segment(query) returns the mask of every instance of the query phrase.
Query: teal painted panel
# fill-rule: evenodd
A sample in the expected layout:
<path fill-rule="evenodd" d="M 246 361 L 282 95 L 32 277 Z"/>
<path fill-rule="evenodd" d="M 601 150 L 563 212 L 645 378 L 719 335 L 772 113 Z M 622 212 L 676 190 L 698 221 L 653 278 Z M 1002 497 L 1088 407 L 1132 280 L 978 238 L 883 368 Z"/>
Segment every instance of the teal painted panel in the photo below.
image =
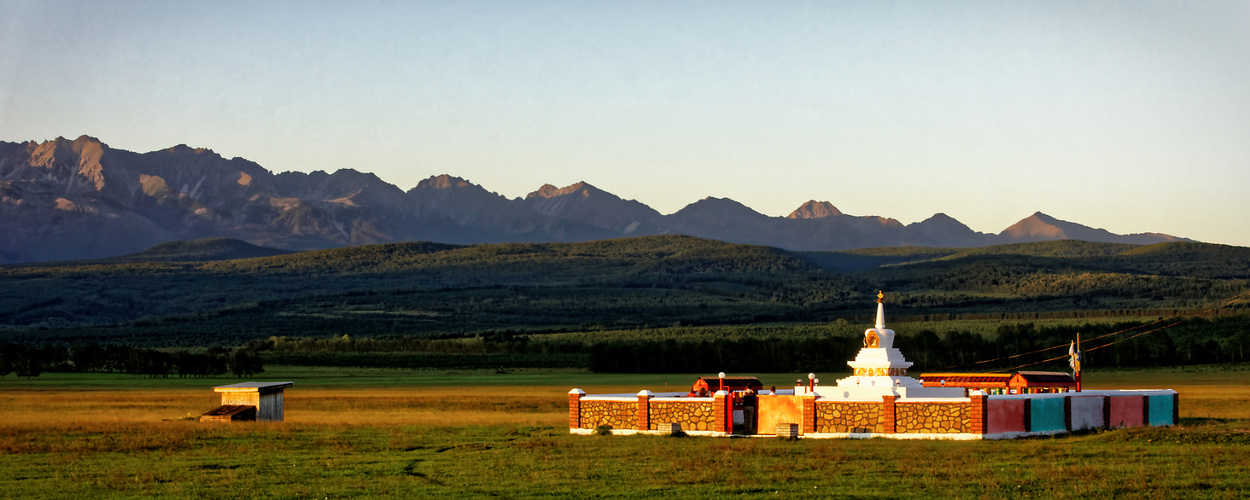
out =
<path fill-rule="evenodd" d="M 1064 407 L 1064 398 L 1046 398 L 1044 399 L 1034 399 L 1030 401 L 1030 410 L 1031 426 L 1030 430 L 1033 432 L 1054 431 L 1066 431 Z"/>
<path fill-rule="evenodd" d="M 1174 425 L 1173 418 L 1173 395 L 1152 395 L 1148 396 L 1149 412 L 1149 425 L 1154 426 L 1161 426 Z"/>

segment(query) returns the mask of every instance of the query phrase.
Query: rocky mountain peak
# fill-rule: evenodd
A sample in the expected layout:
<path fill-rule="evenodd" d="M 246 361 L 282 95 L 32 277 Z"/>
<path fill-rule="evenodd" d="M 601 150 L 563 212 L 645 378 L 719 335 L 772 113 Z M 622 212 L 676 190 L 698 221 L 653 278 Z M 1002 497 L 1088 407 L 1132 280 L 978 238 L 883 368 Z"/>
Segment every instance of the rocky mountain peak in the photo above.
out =
<path fill-rule="evenodd" d="M 950 225 L 956 224 L 962 227 L 966 227 L 964 224 L 944 213 L 938 212 L 921 222 L 924 223 Z"/>
<path fill-rule="evenodd" d="M 437 176 L 433 176 L 421 181 L 417 184 L 416 189 L 442 189 L 463 188 L 470 187 L 475 185 L 464 179 L 446 174 L 442 174 Z"/>
<path fill-rule="evenodd" d="M 544 184 L 537 190 L 526 195 L 526 199 L 537 198 L 551 198 L 558 189 L 556 186 L 549 184 Z"/>
<path fill-rule="evenodd" d="M 544 198 L 549 199 L 572 194 L 579 193 L 584 197 L 589 197 L 591 194 L 602 191 L 583 181 L 573 184 L 560 189 L 550 184 L 545 184 L 535 191 L 528 194 L 525 199 L 538 198 Z"/>
<path fill-rule="evenodd" d="M 834 216 L 843 215 L 844 214 L 828 201 L 818 202 L 814 200 L 810 200 L 791 213 L 787 218 L 794 219 L 816 219 Z"/>
<path fill-rule="evenodd" d="M 1005 236 L 1017 241 L 1035 241 L 1055 239 L 1068 239 L 1069 237 L 1064 230 L 1057 223 L 1063 223 L 1039 211 L 1000 232 L 1000 236 Z"/>
<path fill-rule="evenodd" d="M 1035 213 L 997 235 L 978 233 L 943 213 L 905 227 L 889 217 L 845 215 L 828 201 L 809 200 L 786 218 L 767 216 L 729 198 L 706 197 L 669 216 L 581 181 L 559 189 L 548 183 L 521 199 L 509 199 L 448 173 L 427 178 L 406 193 L 371 173 L 352 170 L 272 173 L 259 165 L 241 158 L 225 159 L 209 149 L 181 145 L 142 154 L 111 148 L 90 135 L 71 140 L 61 137 L 45 142 L 0 143 L 0 262 L 92 258 L 134 252 L 164 241 L 227 236 L 272 246 L 301 249 L 415 240 L 449 243 L 575 241 L 673 233 L 737 243 L 759 244 L 794 250 L 822 251 L 905 245 L 961 247 L 1058 239 L 1147 244 L 1180 239 L 1158 234 L 1119 235 Z"/>
<path fill-rule="evenodd" d="M 674 214 L 700 214 L 704 216 L 736 216 L 767 217 L 741 203 L 729 198 L 719 198 L 710 196 L 688 205 Z"/>
<path fill-rule="evenodd" d="M 206 148 L 193 148 L 185 144 L 180 144 L 161 151 L 163 152 L 177 154 L 206 154 L 219 157 L 213 150 Z"/>
<path fill-rule="evenodd" d="M 102 190 L 106 184 L 103 167 L 100 163 L 108 148 L 97 139 L 84 135 L 72 141 L 63 137 L 37 144 L 33 142 L 28 143 L 29 157 L 28 163 L 30 167 L 45 169 L 57 180 L 71 186 L 81 185 L 84 180 L 96 190 Z"/>

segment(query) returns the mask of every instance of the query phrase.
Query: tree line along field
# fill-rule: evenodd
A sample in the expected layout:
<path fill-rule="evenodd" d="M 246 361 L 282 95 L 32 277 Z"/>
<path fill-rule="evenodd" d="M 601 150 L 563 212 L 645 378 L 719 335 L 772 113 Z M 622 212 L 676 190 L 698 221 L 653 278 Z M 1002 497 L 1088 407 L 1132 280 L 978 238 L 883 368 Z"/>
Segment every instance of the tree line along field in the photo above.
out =
<path fill-rule="evenodd" d="M 1125 429 L 1052 438 L 973 442 L 869 440 L 811 440 L 684 438 L 649 436 L 574 436 L 567 434 L 567 390 L 576 386 L 593 393 L 653 391 L 691 382 L 696 374 L 608 375 L 558 371 L 462 372 L 271 367 L 270 375 L 296 383 L 286 394 L 287 422 L 222 425 L 171 419 L 213 408 L 218 397 L 207 380 L 134 378 L 116 375 L 53 374 L 35 380 L 0 380 L 0 491 L 15 498 L 118 497 L 236 497 L 242 490 L 253 496 L 308 497 L 639 497 L 703 498 L 728 495 L 755 497 L 1008 498 L 1236 498 L 1250 487 L 1250 435 L 1246 427 L 1250 388 L 1241 383 L 1250 368 L 1244 364 L 1130 371 L 1094 371 L 1085 376 L 1089 388 L 1169 387 L 1181 393 L 1181 426 Z M 760 374 L 766 384 L 783 384 L 797 374 Z"/>
<path fill-rule="evenodd" d="M 946 368 L 1067 342 L 1079 331 L 1087 336 L 1148 325 L 1162 318 L 1181 317 L 1183 324 L 1088 354 L 1106 367 L 1244 361 L 1247 308 L 1243 300 L 1250 278 L 1250 249 L 1193 242 L 1142 246 L 1063 241 L 968 249 L 899 248 L 837 252 L 800 253 L 678 236 L 658 236 L 582 243 L 456 246 L 428 243 L 378 245 L 243 259 L 211 260 L 220 242 L 193 242 L 118 260 L 0 267 L 0 340 L 68 359 L 76 349 L 113 346 L 202 354 L 214 348 L 255 352 L 269 362 L 347 366 L 462 368 L 570 367 L 604 371 L 702 370 L 735 362 L 766 371 L 823 369 L 819 359 L 843 360 L 871 319 L 876 290 L 886 289 L 889 314 L 921 369 Z M 149 375 L 175 374 L 169 363 L 152 362 Z M 76 369 L 72 364 L 48 360 L 55 369 Z"/>
<path fill-rule="evenodd" d="M 264 364 L 451 370 L 481 369 L 562 368 L 607 373 L 717 372 L 727 370 L 762 372 L 841 371 L 862 345 L 862 326 L 840 320 L 827 324 L 768 324 L 603 331 L 537 335 L 496 333 L 484 336 L 436 339 L 402 336 L 354 337 L 276 337 L 251 341 L 231 350 L 223 347 L 196 350 L 140 348 L 114 344 L 101 346 L 95 343 L 27 345 L 0 342 L 0 376 L 32 377 L 44 372 L 119 373 L 155 377 L 247 376 L 264 371 Z M 1066 370 L 1068 345 L 1081 333 L 1086 367 L 1117 368 L 1244 362 L 1250 342 L 1250 315 L 1207 318 L 1193 317 L 1121 320 L 1048 320 L 1020 323 L 999 320 L 918 322 L 892 324 L 900 333 L 895 343 L 913 364 L 912 373 L 931 371 L 1012 371 L 1018 369 Z"/>

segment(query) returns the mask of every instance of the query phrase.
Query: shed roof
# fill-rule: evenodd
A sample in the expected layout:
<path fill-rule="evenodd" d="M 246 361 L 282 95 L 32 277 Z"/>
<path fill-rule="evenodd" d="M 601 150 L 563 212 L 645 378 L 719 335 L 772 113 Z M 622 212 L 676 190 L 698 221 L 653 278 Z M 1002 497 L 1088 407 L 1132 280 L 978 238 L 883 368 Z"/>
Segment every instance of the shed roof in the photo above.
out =
<path fill-rule="evenodd" d="M 250 381 L 214 387 L 215 392 L 267 392 L 287 388 L 293 386 L 293 382 L 259 382 Z"/>
<path fill-rule="evenodd" d="M 1000 386 L 1005 387 L 1012 374 L 986 373 L 923 373 L 920 378 L 924 381 L 924 386 L 939 386 L 943 380 L 947 386 L 960 386 L 969 385 L 979 387 L 983 387 Z"/>

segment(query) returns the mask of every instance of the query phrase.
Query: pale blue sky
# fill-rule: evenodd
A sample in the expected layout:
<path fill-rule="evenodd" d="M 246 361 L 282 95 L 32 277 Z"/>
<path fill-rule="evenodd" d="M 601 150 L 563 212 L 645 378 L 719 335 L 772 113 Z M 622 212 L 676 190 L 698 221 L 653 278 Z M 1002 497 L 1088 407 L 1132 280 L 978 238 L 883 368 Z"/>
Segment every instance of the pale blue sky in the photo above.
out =
<path fill-rule="evenodd" d="M 942 211 L 977 230 L 995 233 L 1036 211 L 1119 233 L 1157 231 L 1211 242 L 1250 245 L 1250 2 L 324 2 L 0 2 L 0 140 L 21 141 L 92 135 L 117 148 L 145 152 L 182 143 L 252 160 L 275 172 L 350 169 L 370 171 L 406 190 L 430 175 L 452 173 L 510 197 L 522 196 L 547 182 L 561 187 L 582 180 L 669 214 L 705 196 L 729 197 L 768 215 L 783 216 L 809 199 L 828 200 L 849 214 L 890 216 L 908 224 Z"/>

